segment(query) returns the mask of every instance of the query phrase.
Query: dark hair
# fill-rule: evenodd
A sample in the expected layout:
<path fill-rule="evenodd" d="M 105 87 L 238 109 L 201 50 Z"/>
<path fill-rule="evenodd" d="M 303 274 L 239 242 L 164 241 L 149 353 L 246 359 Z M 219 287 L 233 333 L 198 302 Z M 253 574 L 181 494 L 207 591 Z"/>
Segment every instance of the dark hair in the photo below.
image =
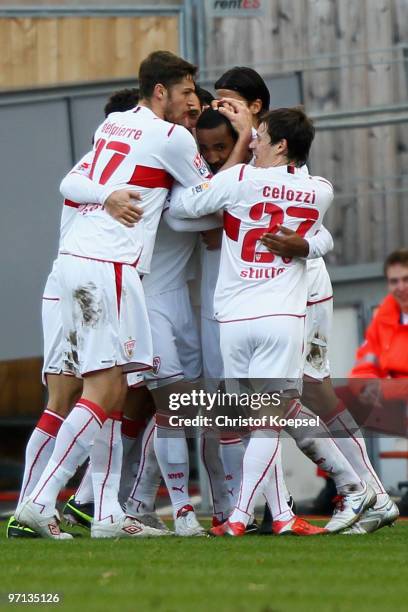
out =
<path fill-rule="evenodd" d="M 238 134 L 234 129 L 229 119 L 223 115 L 217 110 L 211 109 L 213 108 L 208 108 L 202 112 L 197 122 L 196 126 L 196 130 L 201 129 L 214 129 L 222 125 L 226 125 L 235 142 L 238 138 Z"/>
<path fill-rule="evenodd" d="M 175 84 L 180 82 L 184 77 L 189 76 L 194 77 L 197 71 L 197 67 L 172 53 L 167 51 L 157 51 L 152 53 L 141 63 L 139 71 L 139 85 L 141 98 L 151 98 L 156 84 L 162 84 L 168 88 Z"/>
<path fill-rule="evenodd" d="M 389 267 L 395 264 L 400 264 L 408 267 L 408 248 L 401 248 L 389 254 L 385 260 L 384 265 L 384 273 L 386 274 Z"/>
<path fill-rule="evenodd" d="M 212 93 L 207 90 L 196 84 L 196 93 L 199 99 L 201 107 L 205 106 L 206 105 L 210 106 L 212 101 L 215 99 Z"/>
<path fill-rule="evenodd" d="M 315 129 L 312 121 L 305 113 L 301 107 L 294 107 L 292 108 L 282 108 L 270 111 L 261 117 L 261 123 L 266 125 L 268 133 L 271 139 L 271 144 L 277 144 L 281 139 L 286 139 L 287 143 L 289 161 L 295 162 L 297 166 L 301 166 L 305 164 L 315 135 Z"/>
<path fill-rule="evenodd" d="M 265 112 L 269 110 L 270 100 L 270 96 L 269 91 L 262 77 L 254 69 L 247 67 L 234 67 L 226 72 L 216 81 L 214 86 L 216 90 L 221 89 L 228 89 L 237 92 L 246 100 L 250 103 L 255 101 L 256 99 L 260 99 L 262 103 L 262 107 L 261 112 Z"/>
<path fill-rule="evenodd" d="M 105 117 L 107 117 L 110 113 L 115 112 L 121 112 L 132 109 L 138 104 L 139 98 L 139 90 L 136 88 L 129 89 L 125 88 L 126 89 L 119 90 L 113 93 L 108 100 L 104 108 Z"/>

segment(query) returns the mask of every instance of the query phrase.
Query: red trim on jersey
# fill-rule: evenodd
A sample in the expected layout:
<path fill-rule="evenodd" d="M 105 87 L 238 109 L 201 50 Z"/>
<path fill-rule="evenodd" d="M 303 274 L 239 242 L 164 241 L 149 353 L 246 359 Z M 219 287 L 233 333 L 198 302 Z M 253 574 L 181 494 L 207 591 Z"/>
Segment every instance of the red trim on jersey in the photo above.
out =
<path fill-rule="evenodd" d="M 135 169 L 128 183 L 128 184 L 138 186 L 149 188 L 164 188 L 169 189 L 172 187 L 174 180 L 172 176 L 165 170 L 160 168 L 154 168 L 141 165 L 136 165 Z"/>
<path fill-rule="evenodd" d="M 102 426 L 105 421 L 108 417 L 104 410 L 96 403 L 81 397 L 77 402 L 76 407 L 80 407 L 89 411 L 93 416 L 100 424 Z"/>
<path fill-rule="evenodd" d="M 328 181 L 322 178 L 318 178 L 317 180 L 319 180 L 319 181 L 324 183 L 331 187 L 333 190 L 333 185 Z"/>
<path fill-rule="evenodd" d="M 63 255 L 70 256 L 87 260 L 99 262 L 103 263 L 107 263 L 124 265 L 128 265 L 132 267 L 136 267 L 139 261 L 140 257 L 139 255 L 138 259 L 133 263 L 123 262 L 117 262 L 109 260 L 101 259 L 90 257 L 78 255 L 66 252 L 61 252 L 58 254 Z"/>
<path fill-rule="evenodd" d="M 311 305 L 322 303 L 333 299 L 333 294 L 332 296 L 325 298 L 322 299 L 314 302 L 312 301 L 307 301 L 307 306 L 313 306 Z"/>
<path fill-rule="evenodd" d="M 241 223 L 240 219 L 239 219 L 231 214 L 226 210 L 224 210 L 223 217 L 223 226 L 227 236 L 233 241 L 237 241 L 239 237 L 239 231 Z"/>
<path fill-rule="evenodd" d="M 118 317 L 120 317 L 120 311 L 122 291 L 122 264 L 118 263 L 114 263 L 115 281 L 116 289 L 117 305 Z"/>
<path fill-rule="evenodd" d="M 241 168 L 239 174 L 238 181 L 242 181 L 243 179 L 244 172 L 246 167 L 245 163 Z"/>
<path fill-rule="evenodd" d="M 299 318 L 303 318 L 304 319 L 306 315 L 298 315 L 286 313 L 279 313 L 275 314 L 263 315 L 259 316 L 246 318 L 238 319 L 223 321 L 219 321 L 217 320 L 218 323 L 227 323 L 243 321 L 260 319 L 270 317 L 283 316 Z"/>
<path fill-rule="evenodd" d="M 137 113 L 138 112 L 141 110 L 141 107 L 139 106 L 138 105 L 134 111 L 133 109 L 133 113 Z"/>
<path fill-rule="evenodd" d="M 173 124 L 168 133 L 167 136 L 170 137 L 176 126 L 176 124 Z"/>
<path fill-rule="evenodd" d="M 67 199 L 64 199 L 64 205 L 69 207 L 78 208 L 82 205 L 80 204 Z"/>
<path fill-rule="evenodd" d="M 122 421 L 123 415 L 123 411 L 114 411 L 107 417 L 113 420 L 120 421 Z"/>
<path fill-rule="evenodd" d="M 295 174 L 295 167 L 292 165 L 288 165 L 287 168 L 287 172 L 291 174 Z"/>

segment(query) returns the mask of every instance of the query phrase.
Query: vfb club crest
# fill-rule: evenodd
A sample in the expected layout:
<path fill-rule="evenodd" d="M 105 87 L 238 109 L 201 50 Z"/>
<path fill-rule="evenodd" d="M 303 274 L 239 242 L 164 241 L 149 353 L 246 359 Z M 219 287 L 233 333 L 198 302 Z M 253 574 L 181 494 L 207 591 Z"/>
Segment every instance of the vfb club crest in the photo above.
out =
<path fill-rule="evenodd" d="M 124 343 L 125 352 L 129 359 L 130 358 L 134 355 L 135 340 L 129 340 Z"/>

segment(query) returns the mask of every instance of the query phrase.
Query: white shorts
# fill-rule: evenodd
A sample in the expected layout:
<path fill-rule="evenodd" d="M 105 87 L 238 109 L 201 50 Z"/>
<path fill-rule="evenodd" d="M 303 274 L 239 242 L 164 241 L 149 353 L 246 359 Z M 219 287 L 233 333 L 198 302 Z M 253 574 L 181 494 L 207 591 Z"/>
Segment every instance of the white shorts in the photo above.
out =
<path fill-rule="evenodd" d="M 224 365 L 225 379 L 250 379 L 253 387 L 260 391 L 295 389 L 300 392 L 304 360 L 303 354 L 305 317 L 279 315 L 220 324 L 220 331 L 221 349 Z M 258 382 L 254 379 L 263 379 Z"/>
<path fill-rule="evenodd" d="M 211 379 L 218 380 L 223 379 L 223 364 L 220 345 L 220 323 L 215 320 L 201 317 L 201 334 L 202 350 L 203 374 L 206 379 Z"/>
<path fill-rule="evenodd" d="M 199 332 L 195 315 L 191 303 L 187 284 L 183 287 L 153 296 L 146 297 L 146 302 L 153 340 L 153 370 L 145 373 L 143 377 L 147 387 L 152 389 L 184 379 L 193 380 L 200 377 L 202 368 Z M 140 386 L 141 379 L 131 374 L 128 378 L 128 386 Z"/>
<path fill-rule="evenodd" d="M 103 262 L 67 255 L 60 255 L 58 267 L 58 279 L 61 289 L 61 308 L 64 339 L 64 372 L 83 375 L 115 366 L 123 366 L 123 372 L 151 369 L 152 364 L 152 340 L 143 291 L 140 279 L 134 267 L 115 263 Z"/>
<path fill-rule="evenodd" d="M 306 358 L 304 370 L 304 375 L 317 380 L 322 380 L 330 375 L 330 367 L 328 349 L 328 344 L 332 326 L 333 314 L 333 298 L 313 304 L 307 306 L 306 321 Z"/>
<path fill-rule="evenodd" d="M 44 385 L 46 385 L 46 374 L 60 374 L 63 370 L 63 339 L 61 309 L 60 296 L 60 288 L 58 283 L 57 272 L 58 259 L 54 261 L 52 270 L 48 277 L 43 293 L 42 304 L 42 319 L 44 350 L 44 355 L 42 373 L 42 380 Z"/>

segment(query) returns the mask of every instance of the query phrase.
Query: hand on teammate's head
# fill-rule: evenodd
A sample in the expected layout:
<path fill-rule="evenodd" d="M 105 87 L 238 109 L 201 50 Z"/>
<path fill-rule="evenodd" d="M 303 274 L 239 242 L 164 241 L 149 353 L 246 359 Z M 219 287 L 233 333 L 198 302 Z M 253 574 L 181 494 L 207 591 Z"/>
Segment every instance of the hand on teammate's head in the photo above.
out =
<path fill-rule="evenodd" d="M 219 112 L 229 119 L 235 131 L 240 135 L 245 135 L 252 136 L 252 116 L 246 104 L 242 101 L 230 98 L 223 98 L 217 102 L 219 102 L 218 107 Z"/>

